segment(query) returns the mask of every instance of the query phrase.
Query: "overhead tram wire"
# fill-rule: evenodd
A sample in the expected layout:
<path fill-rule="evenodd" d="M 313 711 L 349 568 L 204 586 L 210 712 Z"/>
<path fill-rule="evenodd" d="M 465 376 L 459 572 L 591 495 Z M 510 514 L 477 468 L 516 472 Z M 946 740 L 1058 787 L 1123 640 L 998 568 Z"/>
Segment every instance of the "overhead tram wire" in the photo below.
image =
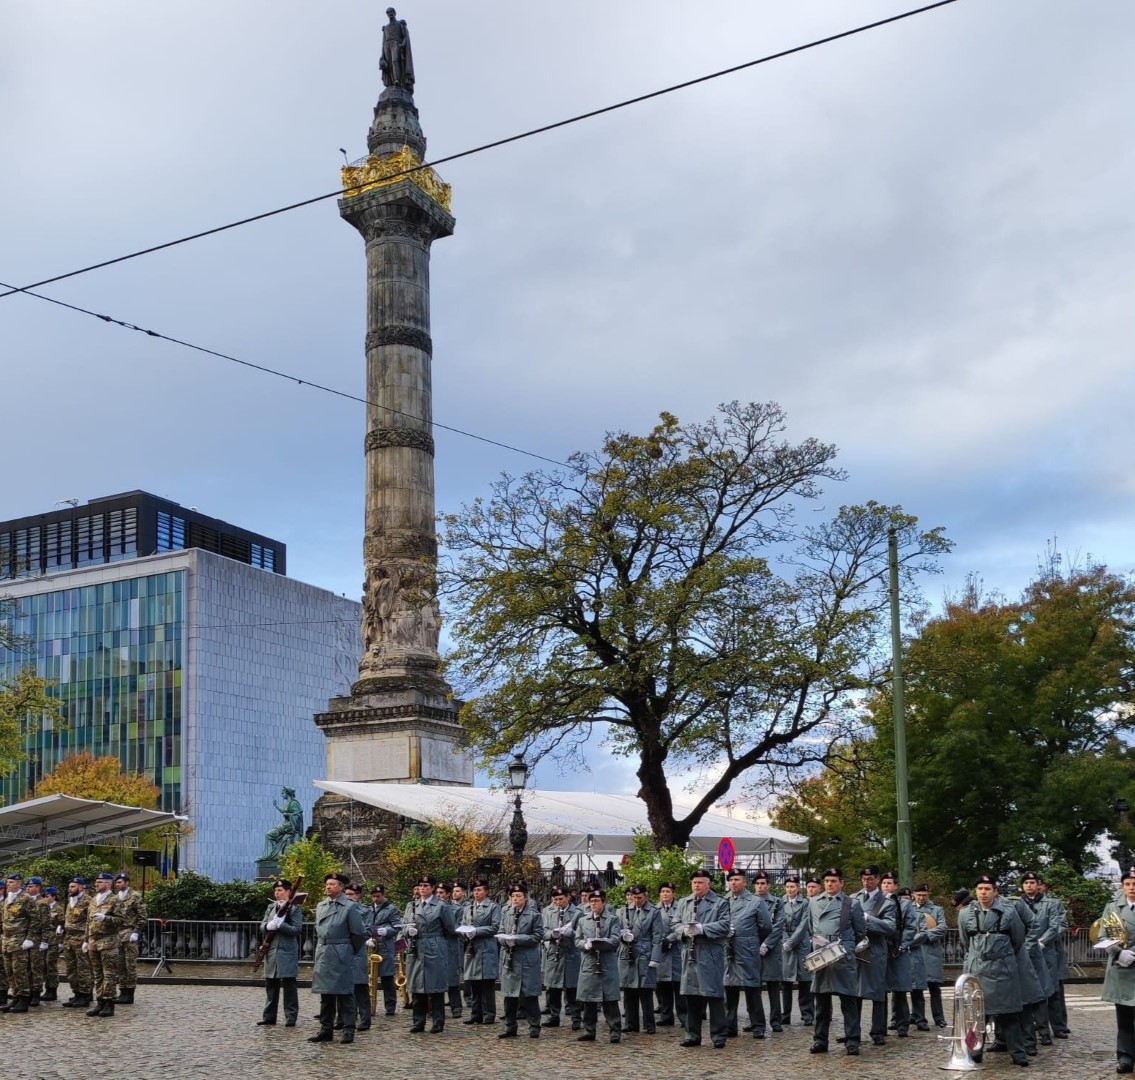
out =
<path fill-rule="evenodd" d="M 938 0 L 932 3 L 830 35 L 749 61 L 596 109 L 430 161 L 386 177 L 387 182 L 418 172 L 565 127 L 799 53 L 806 51 L 938 9 L 953 4 L 958 0 Z M 0 292 L 0 299 L 144 256 L 302 208 L 361 189 L 365 182 L 316 196 L 97 263 L 19 287 L 0 285 L 7 292 Z"/>
<path fill-rule="evenodd" d="M 401 410 L 371 401 L 367 398 L 227 354 L 149 329 L 54 298 L 30 291 L 30 287 L 13 290 L 23 294 L 111 324 L 233 363 L 352 401 L 380 409 L 392 415 L 402 417 L 417 423 L 427 423 L 423 418 L 414 416 Z M 436 421 L 431 419 L 428 423 L 432 427 L 574 471 L 579 471 L 568 463 L 485 436 Z M 13 288 L 4 282 L 0 282 L 0 288 Z"/>

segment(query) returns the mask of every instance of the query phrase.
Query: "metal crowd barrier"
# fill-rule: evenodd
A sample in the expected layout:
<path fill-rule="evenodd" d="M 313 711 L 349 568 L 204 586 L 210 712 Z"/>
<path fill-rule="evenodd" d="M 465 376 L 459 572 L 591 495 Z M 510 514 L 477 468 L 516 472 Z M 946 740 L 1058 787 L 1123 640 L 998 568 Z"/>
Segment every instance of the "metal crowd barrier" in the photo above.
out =
<path fill-rule="evenodd" d="M 186 961 L 235 963 L 253 960 L 261 942 L 260 925 L 258 921 L 210 920 L 170 920 L 148 919 L 141 955 L 149 959 L 170 962 L 180 960 Z M 311 961 L 314 955 L 315 943 L 315 923 L 305 919 L 301 941 L 300 960 Z"/>
<path fill-rule="evenodd" d="M 1103 955 L 1092 947 L 1086 929 L 1063 931 L 1063 942 L 1069 966 L 1074 968 L 1086 964 L 1099 964 L 1103 962 Z M 943 959 L 945 964 L 960 966 L 964 959 L 964 951 L 961 946 L 958 931 L 954 929 L 948 929 L 946 938 L 943 943 Z"/>

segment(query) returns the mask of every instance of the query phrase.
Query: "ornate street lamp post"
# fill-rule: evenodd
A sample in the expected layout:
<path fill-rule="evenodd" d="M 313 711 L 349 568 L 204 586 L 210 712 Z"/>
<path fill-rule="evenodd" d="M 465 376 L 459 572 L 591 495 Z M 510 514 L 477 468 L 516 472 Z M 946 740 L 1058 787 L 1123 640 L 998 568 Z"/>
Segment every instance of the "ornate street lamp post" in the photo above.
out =
<path fill-rule="evenodd" d="M 509 831 L 509 839 L 516 862 L 520 864 L 523 858 L 528 838 L 528 834 L 522 811 L 521 795 L 525 788 L 529 770 L 528 766 L 518 752 L 509 764 L 509 790 L 515 792 L 514 809 Z"/>

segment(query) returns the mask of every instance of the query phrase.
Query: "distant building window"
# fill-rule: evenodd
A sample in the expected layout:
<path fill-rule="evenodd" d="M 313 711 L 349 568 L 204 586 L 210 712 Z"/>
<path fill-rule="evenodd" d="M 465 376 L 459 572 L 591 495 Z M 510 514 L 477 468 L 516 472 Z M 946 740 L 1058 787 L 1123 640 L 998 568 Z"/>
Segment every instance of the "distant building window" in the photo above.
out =
<path fill-rule="evenodd" d="M 275 568 L 275 556 L 274 549 L 270 546 L 253 543 L 251 546 L 251 564 L 258 567 L 274 572 Z"/>
<path fill-rule="evenodd" d="M 185 519 L 160 510 L 157 515 L 157 551 L 183 550 L 186 545 L 186 524 Z"/>

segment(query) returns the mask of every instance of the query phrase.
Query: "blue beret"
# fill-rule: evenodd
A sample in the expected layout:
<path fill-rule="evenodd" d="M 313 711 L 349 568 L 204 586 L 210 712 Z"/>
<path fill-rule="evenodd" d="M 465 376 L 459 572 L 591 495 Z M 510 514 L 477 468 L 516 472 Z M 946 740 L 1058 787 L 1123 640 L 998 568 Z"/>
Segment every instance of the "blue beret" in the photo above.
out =
<path fill-rule="evenodd" d="M 47 886 L 43 891 L 45 895 L 56 895 L 58 894 L 56 886 Z"/>
<path fill-rule="evenodd" d="M 114 879 L 111 873 L 105 871 L 98 873 L 96 880 L 103 881 L 101 880 L 112 881 L 112 883 Z"/>
<path fill-rule="evenodd" d="M 78 884 L 85 887 L 88 885 L 88 881 L 84 877 L 80 876 L 77 876 L 71 879 L 70 883 Z"/>
<path fill-rule="evenodd" d="M 14 881 L 24 881 L 23 875 L 18 872 L 12 872 L 7 875 L 7 880 Z"/>
<path fill-rule="evenodd" d="M 27 882 L 29 885 L 33 885 L 42 886 L 43 882 L 41 877 L 37 876 L 32 876 L 34 877 L 29 878 Z"/>

